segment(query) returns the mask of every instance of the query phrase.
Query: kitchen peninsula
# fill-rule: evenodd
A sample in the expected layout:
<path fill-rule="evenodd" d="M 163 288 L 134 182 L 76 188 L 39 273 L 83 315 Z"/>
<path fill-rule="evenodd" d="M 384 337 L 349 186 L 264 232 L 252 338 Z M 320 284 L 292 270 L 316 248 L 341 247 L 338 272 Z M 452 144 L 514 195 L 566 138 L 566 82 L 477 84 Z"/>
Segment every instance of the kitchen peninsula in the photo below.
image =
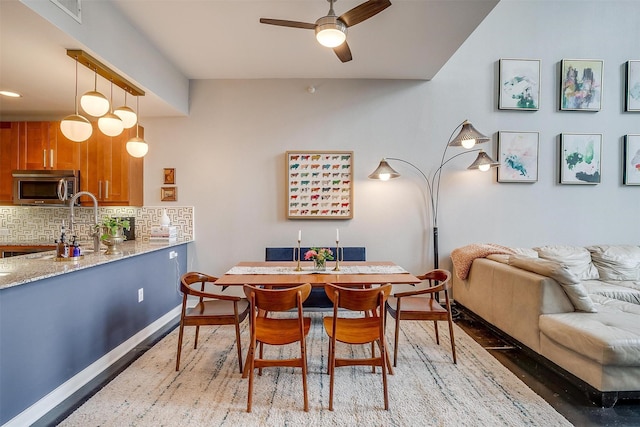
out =
<path fill-rule="evenodd" d="M 0 403 L 1 425 L 10 421 L 17 425 L 29 425 L 112 364 L 146 338 L 178 316 L 181 297 L 178 284 L 179 278 L 186 270 L 188 241 L 162 244 L 130 240 L 122 245 L 123 255 L 110 256 L 88 252 L 79 260 L 56 262 L 54 251 L 0 259 Z"/>

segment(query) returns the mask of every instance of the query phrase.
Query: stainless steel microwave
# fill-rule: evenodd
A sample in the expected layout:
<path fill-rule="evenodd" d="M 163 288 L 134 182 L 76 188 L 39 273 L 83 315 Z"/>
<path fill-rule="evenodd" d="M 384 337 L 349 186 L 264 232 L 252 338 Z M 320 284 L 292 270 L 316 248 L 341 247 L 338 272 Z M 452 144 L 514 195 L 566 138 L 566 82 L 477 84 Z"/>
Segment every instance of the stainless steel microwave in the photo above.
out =
<path fill-rule="evenodd" d="M 46 205 L 50 206 L 55 205 L 61 206 L 68 205 L 68 201 L 80 190 L 80 180 L 79 171 L 69 170 L 15 170 L 12 172 L 13 178 L 13 203 L 24 205 Z"/>

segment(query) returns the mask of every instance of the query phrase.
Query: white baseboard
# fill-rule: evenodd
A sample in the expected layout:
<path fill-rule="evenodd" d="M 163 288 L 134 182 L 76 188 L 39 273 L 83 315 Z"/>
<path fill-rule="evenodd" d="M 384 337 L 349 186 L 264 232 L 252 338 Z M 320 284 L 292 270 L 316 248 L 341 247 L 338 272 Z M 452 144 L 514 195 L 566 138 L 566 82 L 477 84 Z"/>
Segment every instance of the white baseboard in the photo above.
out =
<path fill-rule="evenodd" d="M 101 373 L 112 365 L 143 341 L 166 325 L 177 316 L 179 316 L 181 311 L 181 305 L 178 305 L 169 312 L 96 361 L 38 401 L 9 421 L 2 426 L 5 427 L 14 427 L 31 425 Z"/>

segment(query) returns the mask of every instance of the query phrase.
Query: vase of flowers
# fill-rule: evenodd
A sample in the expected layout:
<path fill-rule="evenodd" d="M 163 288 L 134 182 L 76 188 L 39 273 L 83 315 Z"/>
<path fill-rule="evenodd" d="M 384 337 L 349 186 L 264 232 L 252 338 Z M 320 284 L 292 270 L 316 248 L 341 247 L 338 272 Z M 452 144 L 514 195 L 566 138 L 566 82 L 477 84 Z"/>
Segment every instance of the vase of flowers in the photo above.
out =
<path fill-rule="evenodd" d="M 104 255 L 115 255 L 123 253 L 118 246 L 123 243 L 126 238 L 124 234 L 124 230 L 130 230 L 130 224 L 128 220 L 117 217 L 105 217 L 102 222 L 98 226 L 102 234 L 100 237 L 101 242 L 107 246 L 107 250 Z"/>
<path fill-rule="evenodd" d="M 313 260 L 314 264 L 314 271 L 326 271 L 326 260 L 334 260 L 333 253 L 330 249 L 326 248 L 322 248 L 312 247 L 309 251 L 305 252 L 304 259 L 307 260 Z"/>

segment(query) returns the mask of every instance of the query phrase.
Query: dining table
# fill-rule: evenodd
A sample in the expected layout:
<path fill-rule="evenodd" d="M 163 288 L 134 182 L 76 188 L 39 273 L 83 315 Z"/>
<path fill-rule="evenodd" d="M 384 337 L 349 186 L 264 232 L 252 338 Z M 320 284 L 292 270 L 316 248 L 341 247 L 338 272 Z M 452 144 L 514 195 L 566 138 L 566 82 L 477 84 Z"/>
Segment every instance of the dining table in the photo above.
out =
<path fill-rule="evenodd" d="M 227 286 L 258 285 L 285 286 L 294 286 L 309 283 L 314 287 L 324 287 L 325 282 L 346 287 L 355 287 L 370 286 L 376 284 L 416 284 L 422 281 L 395 263 L 388 261 L 339 261 L 337 271 L 335 270 L 336 262 L 328 262 L 325 270 L 320 271 L 314 270 L 313 263 L 292 261 L 286 262 L 255 262 L 245 261 L 235 265 L 216 281 L 216 285 Z"/>

